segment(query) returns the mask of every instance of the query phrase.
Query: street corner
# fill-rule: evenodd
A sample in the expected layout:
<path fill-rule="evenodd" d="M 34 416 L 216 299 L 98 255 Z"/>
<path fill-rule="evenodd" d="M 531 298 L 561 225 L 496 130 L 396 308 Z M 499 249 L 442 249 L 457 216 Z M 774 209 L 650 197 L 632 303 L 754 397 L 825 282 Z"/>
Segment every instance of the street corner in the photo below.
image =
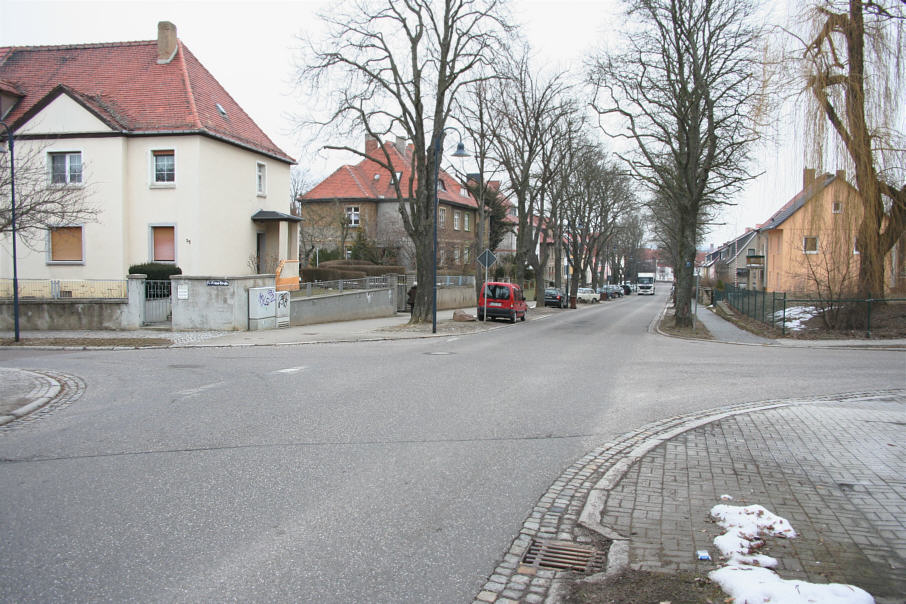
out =
<path fill-rule="evenodd" d="M 740 558 L 731 558 L 720 549 L 721 525 L 713 510 L 730 505 L 768 510 L 789 521 L 797 533 L 759 540 L 758 563 L 776 560 L 772 573 L 806 587 L 820 590 L 828 583 L 850 584 L 880 598 L 904 592 L 906 585 L 895 569 L 904 567 L 904 552 L 894 536 L 906 533 L 906 509 L 890 505 L 896 498 L 897 479 L 888 470 L 903 465 L 901 416 L 906 399 L 905 390 L 887 390 L 739 404 L 667 419 L 641 427 L 595 449 L 566 470 L 537 503 L 511 547 L 482 590 L 518 602 L 546 601 L 557 585 L 561 595 L 573 589 L 619 590 L 619 582 L 645 581 L 646 572 L 703 578 Z M 546 573 L 543 587 L 526 568 Z M 578 566 L 556 566 L 566 559 L 579 561 Z M 869 446 L 880 438 L 887 446 L 881 448 Z M 544 551 L 561 548 L 546 561 Z M 690 590 L 714 588 L 695 584 Z"/>
<path fill-rule="evenodd" d="M 11 427 L 24 422 L 34 421 L 52 411 L 67 405 L 80 397 L 85 388 L 85 383 L 78 377 L 66 374 L 41 370 L 29 370 L 17 368 L 0 368 L 0 427 Z"/>

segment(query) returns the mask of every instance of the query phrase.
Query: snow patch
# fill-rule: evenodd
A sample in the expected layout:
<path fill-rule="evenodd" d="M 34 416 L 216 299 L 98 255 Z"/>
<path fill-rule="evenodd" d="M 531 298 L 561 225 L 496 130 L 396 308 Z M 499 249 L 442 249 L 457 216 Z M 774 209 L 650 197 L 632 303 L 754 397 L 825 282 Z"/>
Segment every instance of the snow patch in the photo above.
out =
<path fill-rule="evenodd" d="M 751 552 L 765 545 L 762 536 L 774 536 L 784 538 L 796 538 L 796 532 L 787 520 L 772 513 L 760 505 L 754 505 L 743 507 L 720 504 L 712 508 L 711 515 L 726 532 L 714 539 L 714 544 L 728 560 L 727 565 L 709 574 L 709 578 L 720 586 L 723 591 L 739 602 L 751 604 L 766 602 L 774 604 L 874 604 L 874 598 L 862 589 L 851 585 L 833 584 L 818 585 L 798 580 L 785 580 L 769 569 L 777 566 L 777 560 L 768 556 Z M 721 500 L 733 499 L 726 494 Z"/>
<path fill-rule="evenodd" d="M 804 329 L 804 323 L 819 314 L 818 308 L 810 306 L 795 306 L 786 308 L 785 315 L 783 310 L 777 311 L 773 314 L 774 323 L 779 323 L 785 320 L 786 324 L 786 328 L 792 331 L 800 331 Z"/>
<path fill-rule="evenodd" d="M 797 580 L 784 580 L 774 572 L 765 568 L 745 566 L 727 566 L 709 573 L 709 577 L 737 602 L 783 604 L 875 604 L 874 598 L 862 589 L 850 585 L 836 584 L 827 584 L 819 585 Z"/>

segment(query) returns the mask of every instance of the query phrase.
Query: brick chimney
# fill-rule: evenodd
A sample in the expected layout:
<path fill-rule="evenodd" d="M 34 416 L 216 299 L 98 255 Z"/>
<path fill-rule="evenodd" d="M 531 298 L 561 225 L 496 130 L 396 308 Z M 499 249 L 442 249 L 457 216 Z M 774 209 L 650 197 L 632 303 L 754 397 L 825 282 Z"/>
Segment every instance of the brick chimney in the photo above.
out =
<path fill-rule="evenodd" d="M 816 170 L 814 169 L 805 168 L 803 171 L 803 189 L 805 189 L 816 180 Z"/>
<path fill-rule="evenodd" d="M 173 23 L 166 21 L 162 21 L 158 23 L 158 36 L 157 41 L 158 53 L 157 64 L 167 64 L 172 61 L 177 51 L 177 31 L 176 27 Z"/>
<path fill-rule="evenodd" d="M 378 150 L 379 146 L 379 140 L 375 137 L 371 136 L 370 134 L 365 134 L 365 153 L 369 155 Z"/>

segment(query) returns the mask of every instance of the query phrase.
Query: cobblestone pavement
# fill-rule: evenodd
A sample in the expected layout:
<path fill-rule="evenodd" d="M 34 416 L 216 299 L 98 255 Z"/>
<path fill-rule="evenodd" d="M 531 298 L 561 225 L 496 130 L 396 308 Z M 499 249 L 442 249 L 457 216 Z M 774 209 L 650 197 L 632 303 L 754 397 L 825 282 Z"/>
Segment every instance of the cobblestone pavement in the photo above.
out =
<path fill-rule="evenodd" d="M 906 447 L 906 389 L 836 395 L 819 398 L 746 404 L 658 421 L 601 446 L 568 468 L 536 505 L 517 537 L 474 601 L 535 604 L 560 602 L 568 584 L 579 575 L 522 562 L 533 540 L 557 540 L 609 552 L 608 569 L 628 564 L 634 569 L 707 573 L 721 563 L 712 539 L 721 532 L 709 518 L 709 510 L 728 494 L 736 505 L 760 504 L 791 522 L 799 536 L 791 540 L 770 539 L 764 551 L 779 560 L 779 576 L 819 583 L 837 582 L 854 584 L 872 593 L 878 603 L 906 603 Z M 696 550 L 709 549 L 714 562 L 696 560 Z"/>
<path fill-rule="evenodd" d="M 27 426 L 53 412 L 67 406 L 79 398 L 85 389 L 85 382 L 77 377 L 66 374 L 41 370 L 31 370 L 0 368 L 0 434 Z"/>

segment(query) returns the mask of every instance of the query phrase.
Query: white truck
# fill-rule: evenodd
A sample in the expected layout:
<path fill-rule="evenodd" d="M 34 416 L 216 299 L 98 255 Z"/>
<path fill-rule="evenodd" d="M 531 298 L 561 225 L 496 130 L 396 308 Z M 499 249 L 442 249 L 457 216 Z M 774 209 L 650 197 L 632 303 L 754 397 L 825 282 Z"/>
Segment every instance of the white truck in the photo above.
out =
<path fill-rule="evenodd" d="M 637 279 L 638 295 L 655 295 L 655 273 L 638 273 Z"/>

